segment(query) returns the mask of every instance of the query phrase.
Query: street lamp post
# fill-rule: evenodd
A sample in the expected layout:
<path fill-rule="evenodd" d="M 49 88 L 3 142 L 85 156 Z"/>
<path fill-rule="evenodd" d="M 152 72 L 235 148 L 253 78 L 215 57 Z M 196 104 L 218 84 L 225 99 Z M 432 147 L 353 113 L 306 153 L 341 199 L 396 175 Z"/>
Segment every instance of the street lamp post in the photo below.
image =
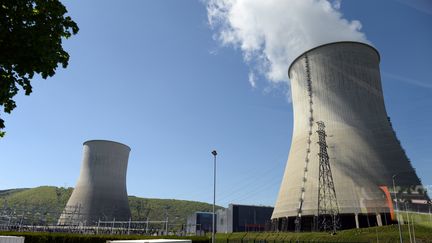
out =
<path fill-rule="evenodd" d="M 396 200 L 395 204 L 397 212 L 396 211 L 398 226 L 400 241 L 400 243 L 403 243 L 402 235 L 401 231 L 401 227 L 399 217 L 399 213 L 398 202 L 396 190 L 395 185 L 395 179 L 397 175 L 398 174 L 395 174 L 392 176 L 393 188 L 395 196 L 395 202 Z"/>
<path fill-rule="evenodd" d="M 213 149 L 212 154 L 214 157 L 214 168 L 213 175 L 214 173 L 213 194 L 213 206 L 212 223 L 212 243 L 216 242 L 215 241 L 215 207 L 216 189 L 216 161 L 217 151 Z"/>
<path fill-rule="evenodd" d="M 429 213 L 430 223 L 432 223 L 432 217 L 431 210 L 432 204 L 432 200 L 430 200 L 428 201 L 429 207 Z"/>

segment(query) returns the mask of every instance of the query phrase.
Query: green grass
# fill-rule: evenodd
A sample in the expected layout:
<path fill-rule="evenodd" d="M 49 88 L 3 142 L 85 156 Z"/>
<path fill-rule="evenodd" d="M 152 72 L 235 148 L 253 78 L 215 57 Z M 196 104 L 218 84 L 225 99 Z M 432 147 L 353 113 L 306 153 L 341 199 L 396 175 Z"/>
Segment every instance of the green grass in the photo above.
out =
<path fill-rule="evenodd" d="M 416 226 L 417 225 L 418 225 L 431 228 L 432 230 L 432 215 L 416 213 L 412 212 L 410 213 L 408 213 L 410 221 L 410 224 L 413 220 Z M 400 215 L 406 223 L 408 217 L 406 212 L 401 212 Z"/>
<path fill-rule="evenodd" d="M 324 232 L 314 232 L 296 233 L 286 232 L 276 233 L 264 232 L 260 233 L 248 232 L 241 232 L 226 234 L 216 234 L 216 243 L 267 243 L 308 242 L 361 242 L 376 243 L 374 242 L 389 243 L 398 242 L 399 238 L 397 225 L 375 227 L 360 229 L 355 229 L 340 231 L 334 236 Z M 40 233 L 0 232 L 0 235 L 14 235 L 26 237 L 26 243 L 63 242 L 76 243 L 97 242 L 105 242 L 110 239 L 144 239 L 167 238 L 179 239 L 183 238 L 190 239 L 195 243 L 209 243 L 209 237 L 179 237 L 161 236 L 157 237 L 133 235 L 128 236 L 126 235 L 121 236 L 109 235 L 86 235 L 72 234 L 50 233 Z M 416 242 L 432 242 L 432 228 L 417 225 L 415 226 L 416 236 Z M 403 227 L 403 236 L 404 242 L 409 242 L 408 230 L 406 224 Z"/>
<path fill-rule="evenodd" d="M 382 243 L 387 242 L 399 242 L 399 234 L 398 225 L 390 225 L 388 226 L 376 227 L 338 231 L 336 235 L 331 235 L 325 232 L 304 232 L 300 233 L 288 232 L 280 232 L 276 233 L 264 232 L 259 233 L 249 232 L 239 232 L 227 234 L 217 233 L 217 243 L 257 243 L 261 242 L 269 243 L 294 242 L 298 241 L 302 242 L 368 242 L 373 243 L 378 242 Z M 413 236 L 413 227 L 414 229 L 416 238 L 416 242 L 432 242 L 432 223 L 431 223 L 429 214 L 409 213 L 410 218 L 414 218 L 414 226 L 411 225 L 411 233 Z M 409 236 L 408 225 L 402 225 L 402 235 L 405 242 L 409 242 Z M 406 222 L 407 217 L 406 213 L 401 214 Z"/>

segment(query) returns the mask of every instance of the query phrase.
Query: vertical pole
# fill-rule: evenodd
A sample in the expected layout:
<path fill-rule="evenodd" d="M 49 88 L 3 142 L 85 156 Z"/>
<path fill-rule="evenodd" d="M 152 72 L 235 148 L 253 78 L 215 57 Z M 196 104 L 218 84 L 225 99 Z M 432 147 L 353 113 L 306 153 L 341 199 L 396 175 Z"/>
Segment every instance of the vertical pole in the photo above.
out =
<path fill-rule="evenodd" d="M 21 229 L 22 224 L 25 211 L 23 211 L 20 221 L 18 233 L 19 231 L 20 233 Z"/>
<path fill-rule="evenodd" d="M 366 215 L 367 217 L 366 216 L 368 227 L 371 227 L 369 219 L 369 214 L 368 211 Z"/>
<path fill-rule="evenodd" d="M 383 224 L 382 223 L 382 219 L 380 214 L 376 212 L 376 217 L 377 225 L 375 226 L 382 226 Z"/>
<path fill-rule="evenodd" d="M 216 192 L 215 194 L 216 188 L 216 154 L 214 157 L 214 179 L 213 198 L 213 205 L 212 212 L 213 210 L 212 219 L 212 243 L 216 242 L 215 241 L 215 202 Z"/>
<path fill-rule="evenodd" d="M 358 213 L 355 213 L 355 220 L 357 230 L 359 228 L 360 228 L 358 216 Z"/>
<path fill-rule="evenodd" d="M 168 215 L 166 218 L 166 235 L 168 235 Z"/>
<path fill-rule="evenodd" d="M 429 214 L 430 222 L 432 225 L 432 216 L 431 211 L 432 201 L 430 201 L 429 204 Z"/>
<path fill-rule="evenodd" d="M 127 233 L 129 236 L 130 232 L 131 218 L 130 219 L 129 217 L 128 228 Z"/>
<path fill-rule="evenodd" d="M 379 243 L 379 239 L 377 229 L 377 227 L 375 227 L 376 234 L 377 242 L 378 243 Z M 378 226 L 377 223 L 376 226 Z"/>
<path fill-rule="evenodd" d="M 112 222 L 111 233 L 112 235 L 113 233 L 113 231 L 115 223 L 115 217 Z"/>
<path fill-rule="evenodd" d="M 415 234 L 415 227 L 414 222 L 415 224 L 414 220 L 415 218 L 413 214 L 411 214 L 411 222 L 413 235 L 413 239 L 414 243 L 416 243 Z"/>
<path fill-rule="evenodd" d="M 395 178 L 397 174 L 395 174 L 392 176 L 393 188 L 395 196 L 396 215 L 397 220 L 398 224 L 398 228 L 399 232 L 400 243 L 403 243 L 402 235 L 401 231 L 401 227 L 399 218 L 399 214 L 398 203 L 396 190 L 395 185 Z"/>
<path fill-rule="evenodd" d="M 9 217 L 9 220 L 7 226 L 8 231 L 11 223 L 12 216 L 12 212 Z M 430 207 L 429 209 L 429 215 L 430 213 Z"/>
<path fill-rule="evenodd" d="M 96 230 L 96 234 L 98 234 L 99 230 L 100 223 L 100 219 L 99 218 Z"/>
<path fill-rule="evenodd" d="M 213 187 L 213 207 L 212 224 L 212 243 L 215 243 L 215 208 L 216 190 L 216 158 L 217 154 L 216 150 L 213 150 L 212 153 L 214 156 L 214 166 L 213 170 L 214 174 Z"/>
<path fill-rule="evenodd" d="M 337 230 L 336 225 L 336 214 L 333 213 L 332 217 L 333 217 L 332 221 L 333 219 L 333 234 L 336 234 L 336 228 Z"/>
<path fill-rule="evenodd" d="M 412 243 L 412 238 L 410 226 L 410 220 L 407 208 L 407 207 L 406 203 L 407 204 L 405 201 L 405 208 L 407 220 L 408 226 L 407 224 L 408 228 L 409 235 L 410 241 L 410 243 Z"/>

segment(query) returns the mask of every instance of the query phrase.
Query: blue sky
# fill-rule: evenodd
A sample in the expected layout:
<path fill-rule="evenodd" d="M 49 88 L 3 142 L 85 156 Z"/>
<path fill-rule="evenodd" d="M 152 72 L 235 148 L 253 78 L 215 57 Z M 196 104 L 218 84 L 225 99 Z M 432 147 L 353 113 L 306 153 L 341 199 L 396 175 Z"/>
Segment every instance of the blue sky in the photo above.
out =
<path fill-rule="evenodd" d="M 6 138 L 0 139 L 1 165 L 0 189 L 41 186 L 39 185 L 74 186 L 78 177 L 82 158 L 82 142 L 92 139 L 108 139 L 128 144 L 132 149 L 129 161 L 127 184 L 129 194 L 144 197 L 171 198 L 212 202 L 212 149 L 218 149 L 218 175 L 217 204 L 224 205 L 231 203 L 274 205 L 288 154 L 292 131 L 292 108 L 286 95 L 287 87 L 283 84 L 276 84 L 266 81 L 265 75 L 258 76 L 256 88 L 250 85 L 248 79 L 251 66 L 244 62 L 242 51 L 222 44 L 214 39 L 215 31 L 209 27 L 205 5 L 200 1 L 143 1 L 73 1 L 65 2 L 70 14 L 80 27 L 80 33 L 63 43 L 71 57 L 68 68 L 58 70 L 55 76 L 47 80 L 35 78 L 32 96 L 17 95 L 17 107 L 11 115 L 3 115 L 6 122 Z M 397 134 L 424 184 L 432 185 L 431 147 L 432 91 L 431 68 L 432 44 L 432 5 L 426 1 L 379 1 L 366 0 L 362 1 L 343 1 L 340 10 L 345 18 L 360 20 L 362 31 L 380 52 L 383 89 L 387 110 Z"/>

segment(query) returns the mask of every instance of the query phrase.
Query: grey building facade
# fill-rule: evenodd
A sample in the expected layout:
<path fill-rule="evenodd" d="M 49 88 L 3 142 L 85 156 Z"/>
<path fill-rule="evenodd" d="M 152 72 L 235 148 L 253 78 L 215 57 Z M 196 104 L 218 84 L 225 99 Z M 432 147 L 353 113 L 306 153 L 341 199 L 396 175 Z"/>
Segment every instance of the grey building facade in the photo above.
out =
<path fill-rule="evenodd" d="M 187 221 L 186 228 L 186 232 L 187 234 L 198 235 L 203 235 L 208 232 L 212 232 L 212 227 L 213 213 L 209 212 L 196 212 L 188 216 Z M 217 221 L 217 219 L 214 220 Z"/>
<path fill-rule="evenodd" d="M 271 216 L 273 211 L 273 207 L 263 206 L 244 205 L 234 204 L 229 204 L 228 208 L 224 209 L 220 209 L 216 211 L 217 219 L 217 232 L 222 233 L 241 232 L 254 231 L 263 231 L 269 229 L 269 225 L 271 221 Z"/>

